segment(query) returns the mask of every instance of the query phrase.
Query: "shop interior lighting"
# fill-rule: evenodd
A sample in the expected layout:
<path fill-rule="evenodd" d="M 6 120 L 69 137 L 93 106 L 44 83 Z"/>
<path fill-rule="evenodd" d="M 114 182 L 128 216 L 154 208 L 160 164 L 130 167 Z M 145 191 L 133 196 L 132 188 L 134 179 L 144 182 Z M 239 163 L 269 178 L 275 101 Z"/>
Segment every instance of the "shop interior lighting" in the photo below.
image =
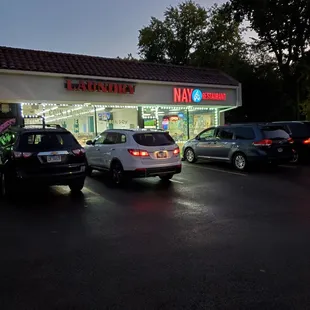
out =
<path fill-rule="evenodd" d="M 41 111 L 37 113 L 37 115 L 41 115 L 48 112 L 58 109 L 58 107 L 53 107 L 53 108 Z"/>

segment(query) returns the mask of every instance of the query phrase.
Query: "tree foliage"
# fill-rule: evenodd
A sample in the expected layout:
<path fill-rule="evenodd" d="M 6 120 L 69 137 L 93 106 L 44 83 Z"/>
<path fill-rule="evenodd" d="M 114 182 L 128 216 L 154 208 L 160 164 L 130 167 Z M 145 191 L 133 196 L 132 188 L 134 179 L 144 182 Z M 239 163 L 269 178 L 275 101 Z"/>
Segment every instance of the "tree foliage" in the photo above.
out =
<path fill-rule="evenodd" d="M 268 51 L 272 52 L 276 57 L 281 73 L 285 76 L 290 73 L 291 65 L 297 62 L 304 56 L 310 44 L 310 0 L 232 0 L 231 3 L 237 20 L 240 21 L 245 18 L 250 22 L 251 28 L 257 33 L 258 37 L 257 43 L 259 47 L 267 47 Z"/>
<path fill-rule="evenodd" d="M 283 91 L 288 95 L 288 99 L 295 108 L 295 117 L 299 118 L 299 106 L 302 99 L 300 96 L 302 92 L 301 85 L 304 79 L 307 79 L 308 74 L 304 67 L 305 61 L 310 45 L 310 0 L 231 0 L 231 6 L 237 21 L 248 20 L 251 28 L 257 33 L 258 39 L 255 41 L 257 48 L 273 55 L 277 63 L 279 71 L 283 80 Z"/>
<path fill-rule="evenodd" d="M 153 16 L 149 25 L 140 30 L 138 47 L 140 56 L 146 61 L 184 65 L 191 65 L 204 66 L 208 65 L 217 67 L 225 64 L 230 56 L 240 56 L 245 52 L 242 37 L 242 29 L 239 23 L 234 20 L 232 15 L 226 15 L 225 6 L 214 6 L 208 10 L 191 1 L 187 1 L 175 7 L 168 7 L 164 14 L 164 19 L 162 22 Z"/>

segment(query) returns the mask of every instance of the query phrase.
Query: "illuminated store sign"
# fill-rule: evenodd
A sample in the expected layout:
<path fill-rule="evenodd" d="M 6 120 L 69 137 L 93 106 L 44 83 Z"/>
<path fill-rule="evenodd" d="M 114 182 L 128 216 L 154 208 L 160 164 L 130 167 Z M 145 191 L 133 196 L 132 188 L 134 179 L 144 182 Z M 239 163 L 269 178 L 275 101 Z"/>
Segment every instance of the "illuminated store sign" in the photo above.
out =
<path fill-rule="evenodd" d="M 108 82 L 85 80 L 80 80 L 74 81 L 69 79 L 65 81 L 65 88 L 69 91 L 95 92 L 107 93 L 124 94 L 134 94 L 135 92 L 135 85 L 131 84 L 116 83 Z"/>
<path fill-rule="evenodd" d="M 0 126 L 0 133 L 4 131 L 8 128 L 16 123 L 16 119 L 14 118 L 15 119 L 10 119 L 6 121 L 2 124 Z"/>
<path fill-rule="evenodd" d="M 193 102 L 195 103 L 199 103 L 204 100 L 209 101 L 226 101 L 226 93 L 204 92 L 203 93 L 200 89 L 184 88 L 174 88 L 173 91 L 173 102 L 176 103 L 189 103 Z"/>

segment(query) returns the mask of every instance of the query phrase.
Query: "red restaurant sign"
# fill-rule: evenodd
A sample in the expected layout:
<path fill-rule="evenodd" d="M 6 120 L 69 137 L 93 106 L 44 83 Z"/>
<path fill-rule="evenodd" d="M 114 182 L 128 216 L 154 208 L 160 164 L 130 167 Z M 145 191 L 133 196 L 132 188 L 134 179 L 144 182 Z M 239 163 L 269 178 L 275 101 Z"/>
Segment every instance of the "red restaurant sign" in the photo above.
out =
<path fill-rule="evenodd" d="M 109 93 L 126 94 L 134 94 L 135 92 L 135 85 L 131 84 L 114 83 L 110 82 L 104 82 L 85 80 L 80 80 L 76 81 L 70 80 L 66 80 L 65 84 L 65 88 L 69 91 L 95 92 Z"/>
<path fill-rule="evenodd" d="M 174 88 L 173 91 L 173 99 L 174 103 L 192 103 L 190 102 L 198 103 L 202 101 L 202 100 L 213 101 L 225 101 L 226 99 L 226 93 L 208 92 L 202 92 L 202 91 L 198 89 L 186 88 Z"/>

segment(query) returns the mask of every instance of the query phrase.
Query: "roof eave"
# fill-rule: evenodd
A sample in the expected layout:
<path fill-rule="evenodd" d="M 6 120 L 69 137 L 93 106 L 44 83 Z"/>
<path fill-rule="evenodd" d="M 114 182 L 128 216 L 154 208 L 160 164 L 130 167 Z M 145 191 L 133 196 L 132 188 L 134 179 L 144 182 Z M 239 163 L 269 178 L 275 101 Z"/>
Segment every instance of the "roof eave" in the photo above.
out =
<path fill-rule="evenodd" d="M 82 79 L 80 78 L 89 79 L 100 79 L 108 81 L 128 82 L 132 82 L 142 84 L 166 85 L 174 86 L 199 87 L 225 88 L 232 89 L 238 89 L 240 85 L 235 85 L 213 84 L 199 84 L 195 83 L 175 82 L 170 82 L 150 80 L 129 79 L 119 78 L 105 77 L 93 76 L 83 75 L 79 75 L 60 73 L 33 71 L 16 70 L 8 69 L 0 69 L 0 73 L 9 74 L 26 75 L 37 76 L 56 77 L 69 78 Z"/>

